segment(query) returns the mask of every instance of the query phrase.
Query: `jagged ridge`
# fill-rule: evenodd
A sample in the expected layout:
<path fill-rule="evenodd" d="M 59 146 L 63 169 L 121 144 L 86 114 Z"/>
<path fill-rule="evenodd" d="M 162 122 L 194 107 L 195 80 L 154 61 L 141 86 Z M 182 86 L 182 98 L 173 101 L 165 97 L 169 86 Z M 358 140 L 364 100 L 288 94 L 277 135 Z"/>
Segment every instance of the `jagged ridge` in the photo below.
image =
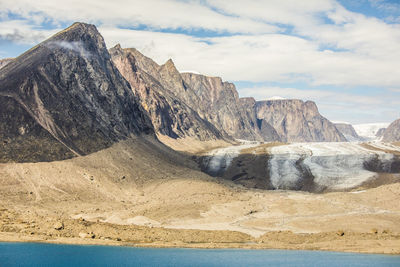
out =
<path fill-rule="evenodd" d="M 84 155 L 107 147 L 117 141 L 125 138 L 132 134 L 152 133 L 153 129 L 149 119 L 142 110 L 129 85 L 123 78 L 112 63 L 103 39 L 94 25 L 76 23 L 62 31 L 23 54 L 3 67 L 0 72 L 0 161 L 48 161 L 65 159 L 77 155 Z"/>

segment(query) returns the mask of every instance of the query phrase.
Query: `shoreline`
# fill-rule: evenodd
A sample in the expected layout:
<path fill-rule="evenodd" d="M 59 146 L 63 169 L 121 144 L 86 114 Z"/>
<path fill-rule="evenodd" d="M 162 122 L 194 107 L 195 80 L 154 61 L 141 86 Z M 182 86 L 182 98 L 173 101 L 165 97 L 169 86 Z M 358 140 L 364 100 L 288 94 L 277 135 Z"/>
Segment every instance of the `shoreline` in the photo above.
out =
<path fill-rule="evenodd" d="M 394 247 L 389 246 L 385 248 L 380 246 L 374 247 L 370 247 L 369 241 L 382 241 L 385 239 L 371 240 L 356 240 L 358 247 L 343 240 L 345 242 L 321 242 L 313 243 L 309 240 L 300 244 L 290 244 L 286 242 L 275 243 L 273 239 L 271 242 L 198 242 L 185 243 L 181 241 L 167 242 L 140 242 L 124 241 L 106 240 L 87 238 L 63 237 L 49 238 L 41 236 L 22 235 L 18 233 L 10 233 L 0 232 L 0 242 L 5 243 L 27 243 L 50 244 L 64 245 L 105 246 L 124 247 L 147 248 L 171 248 L 194 249 L 238 249 L 261 250 L 297 250 L 310 251 L 333 252 L 368 254 L 391 255 L 400 256 L 400 239 L 385 240 L 395 242 L 399 245 Z"/>

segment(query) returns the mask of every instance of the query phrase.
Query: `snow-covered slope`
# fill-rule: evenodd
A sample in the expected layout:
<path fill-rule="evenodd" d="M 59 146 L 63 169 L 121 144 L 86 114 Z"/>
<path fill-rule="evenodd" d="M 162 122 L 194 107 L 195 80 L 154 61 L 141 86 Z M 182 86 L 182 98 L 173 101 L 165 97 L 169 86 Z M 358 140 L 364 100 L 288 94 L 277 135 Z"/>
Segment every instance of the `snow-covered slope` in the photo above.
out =
<path fill-rule="evenodd" d="M 369 141 L 378 139 L 376 136 L 377 132 L 382 128 L 387 128 L 390 123 L 370 123 L 366 124 L 359 124 L 353 125 L 354 128 L 358 135 Z"/>

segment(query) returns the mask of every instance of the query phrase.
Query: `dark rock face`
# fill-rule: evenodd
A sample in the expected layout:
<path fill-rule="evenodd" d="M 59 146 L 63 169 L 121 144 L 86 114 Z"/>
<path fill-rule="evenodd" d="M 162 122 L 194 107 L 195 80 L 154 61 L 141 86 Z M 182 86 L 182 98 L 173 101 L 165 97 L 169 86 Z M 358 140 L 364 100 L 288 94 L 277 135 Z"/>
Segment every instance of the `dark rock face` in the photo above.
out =
<path fill-rule="evenodd" d="M 7 65 L 9 63 L 14 59 L 12 58 L 6 58 L 4 59 L 0 59 L 0 69 Z"/>
<path fill-rule="evenodd" d="M 13 161 L 17 162 L 62 160 L 77 155 L 83 155 L 94 152 L 107 147 L 131 135 L 150 134 L 154 133 L 150 120 L 140 106 L 129 85 L 120 74 L 113 64 L 102 37 L 98 32 L 95 26 L 81 23 L 76 23 L 31 49 L 6 65 L 0 70 L 0 162 Z"/>
<path fill-rule="evenodd" d="M 383 134 L 383 138 L 382 140 L 386 142 L 396 142 L 400 141 L 400 119 L 397 119 L 397 120 L 391 123 L 386 129 Z"/>
<path fill-rule="evenodd" d="M 358 135 L 355 130 L 351 124 L 343 123 L 334 123 L 335 127 L 344 135 L 347 140 L 351 142 L 356 141 L 363 141 L 363 138 Z"/>
<path fill-rule="evenodd" d="M 341 134 L 331 122 L 322 116 L 321 116 L 315 103 L 311 101 L 304 102 L 300 100 L 271 100 L 269 101 L 258 101 L 256 104 L 257 118 L 266 120 L 276 130 L 282 141 L 287 142 L 344 142 L 348 140 Z"/>
<path fill-rule="evenodd" d="M 222 135 L 212 124 L 200 117 L 198 113 L 186 104 L 169 89 L 174 88 L 183 89 L 183 82 L 180 75 L 174 67 L 172 61 L 167 62 L 166 65 L 160 66 L 155 62 L 139 53 L 136 49 L 123 49 L 118 45 L 110 50 L 111 55 L 114 63 L 120 72 L 130 84 L 133 91 L 140 101 L 141 104 L 150 116 L 153 125 L 156 131 L 164 135 L 174 138 L 193 137 L 202 140 L 221 139 Z M 184 96 L 185 92 L 179 92 Z"/>

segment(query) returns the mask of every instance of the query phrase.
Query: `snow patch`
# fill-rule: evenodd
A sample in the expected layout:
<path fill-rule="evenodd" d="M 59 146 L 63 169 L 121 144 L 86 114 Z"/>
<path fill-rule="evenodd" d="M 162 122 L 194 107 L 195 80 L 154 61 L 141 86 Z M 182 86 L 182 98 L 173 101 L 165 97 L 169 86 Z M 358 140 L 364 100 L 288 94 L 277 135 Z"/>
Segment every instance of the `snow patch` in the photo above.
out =
<path fill-rule="evenodd" d="M 180 71 L 180 73 L 191 73 L 199 75 L 201 75 L 201 73 L 197 71 L 189 70 L 183 70 L 185 71 Z"/>
<path fill-rule="evenodd" d="M 366 124 L 359 124 L 353 125 L 353 127 L 359 136 L 364 138 L 368 140 L 368 141 L 377 140 L 376 133 L 382 128 L 386 128 L 388 127 L 390 123 L 370 123 Z"/>
<path fill-rule="evenodd" d="M 285 100 L 286 98 L 279 96 L 275 96 L 265 99 L 269 101 L 272 100 Z"/>

